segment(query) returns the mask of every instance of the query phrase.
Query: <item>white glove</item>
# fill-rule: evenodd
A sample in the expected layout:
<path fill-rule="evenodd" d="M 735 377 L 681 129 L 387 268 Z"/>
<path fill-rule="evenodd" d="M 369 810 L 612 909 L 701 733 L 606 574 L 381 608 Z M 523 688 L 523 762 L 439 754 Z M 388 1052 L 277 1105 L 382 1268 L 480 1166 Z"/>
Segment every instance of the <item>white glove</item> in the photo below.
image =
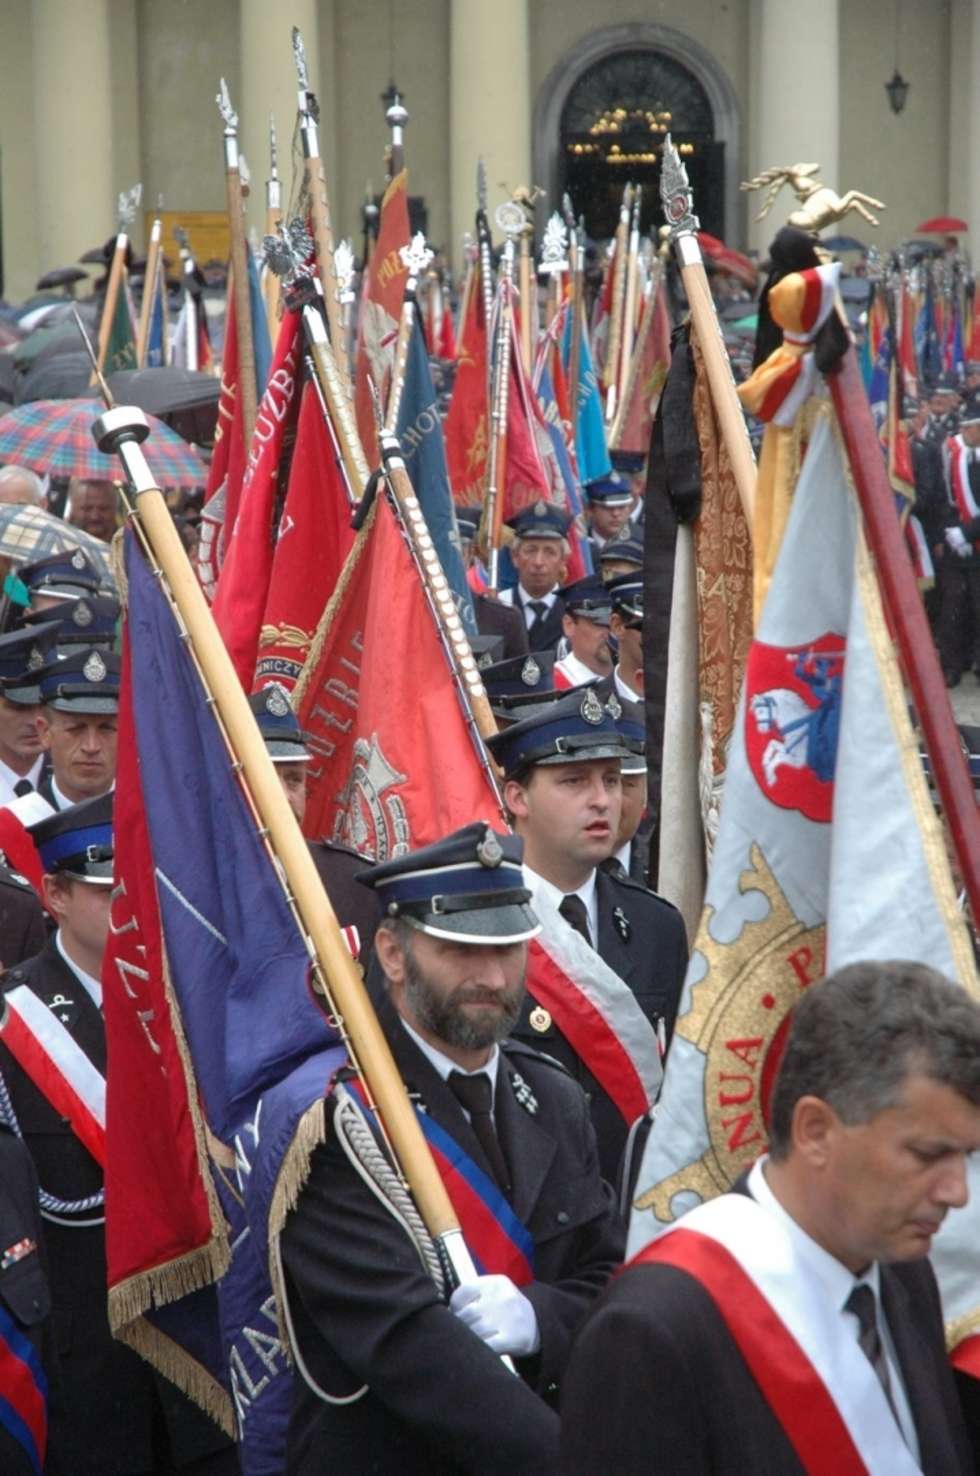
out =
<path fill-rule="evenodd" d="M 501 1275 L 481 1275 L 476 1280 L 459 1286 L 452 1295 L 449 1305 L 452 1312 L 496 1353 L 521 1357 L 536 1353 L 540 1346 L 540 1336 L 534 1307 L 507 1276 Z"/>
<path fill-rule="evenodd" d="M 959 526 L 946 527 L 945 534 L 945 539 L 949 547 L 960 557 L 969 557 L 972 552 L 972 548 Z"/>

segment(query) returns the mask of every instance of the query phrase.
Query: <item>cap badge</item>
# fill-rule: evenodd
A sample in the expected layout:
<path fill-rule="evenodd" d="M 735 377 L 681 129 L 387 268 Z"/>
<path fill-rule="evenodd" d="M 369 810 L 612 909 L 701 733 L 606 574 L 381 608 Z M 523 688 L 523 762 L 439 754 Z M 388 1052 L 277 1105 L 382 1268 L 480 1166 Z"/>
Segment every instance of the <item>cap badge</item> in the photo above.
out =
<path fill-rule="evenodd" d="M 608 699 L 606 705 L 606 710 L 614 721 L 618 721 L 622 716 L 623 709 L 615 693 L 612 693 Z"/>
<path fill-rule="evenodd" d="M 535 504 L 533 510 L 535 517 L 542 518 L 546 516 L 548 510 L 547 505 L 543 500 L 538 500 Z"/>
<path fill-rule="evenodd" d="M 481 865 L 487 868 L 497 868 L 504 859 L 504 852 L 494 832 L 487 826 L 483 840 L 476 846 L 476 856 Z"/>
<path fill-rule="evenodd" d="M 528 656 L 521 670 L 521 680 L 524 685 L 532 687 L 536 686 L 540 683 L 542 676 L 542 672 L 539 665 L 532 656 Z"/>
<path fill-rule="evenodd" d="M 479 670 L 485 670 L 493 664 L 491 652 L 487 651 L 483 651 L 477 658 L 477 666 Z"/>
<path fill-rule="evenodd" d="M 73 623 L 84 628 L 91 624 L 94 617 L 93 612 L 89 604 L 83 599 L 78 601 L 73 612 Z"/>
<path fill-rule="evenodd" d="M 27 664 L 27 670 L 32 672 L 37 670 L 45 665 L 45 660 L 43 652 L 37 645 L 31 648 Z"/>
<path fill-rule="evenodd" d="M 92 651 L 84 664 L 82 671 L 86 680 L 93 683 L 103 682 L 107 674 L 107 666 L 98 651 Z"/>
<path fill-rule="evenodd" d="M 268 687 L 265 702 L 265 710 L 274 717 L 283 718 L 289 713 L 290 707 L 288 699 L 281 686 L 273 684 Z"/>
<path fill-rule="evenodd" d="M 529 1023 L 534 1030 L 539 1033 L 545 1033 L 551 1026 L 552 1022 L 552 1018 L 549 1012 L 541 1006 L 538 1006 L 530 1012 L 529 1019 Z"/>
<path fill-rule="evenodd" d="M 593 689 L 589 688 L 583 697 L 580 707 L 580 713 L 583 719 L 589 723 L 595 725 L 602 724 L 604 713 L 602 705 Z"/>
<path fill-rule="evenodd" d="M 82 550 L 78 549 L 73 554 L 70 561 L 72 567 L 77 570 L 81 570 L 85 568 L 87 560 Z"/>

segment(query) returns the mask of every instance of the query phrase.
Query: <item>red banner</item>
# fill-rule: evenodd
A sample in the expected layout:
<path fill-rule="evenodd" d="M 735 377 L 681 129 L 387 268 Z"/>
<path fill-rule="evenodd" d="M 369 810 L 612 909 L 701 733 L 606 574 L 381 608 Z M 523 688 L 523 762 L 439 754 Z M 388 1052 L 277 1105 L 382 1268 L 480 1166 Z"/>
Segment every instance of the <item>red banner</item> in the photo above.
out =
<path fill-rule="evenodd" d="M 221 384 L 215 440 L 201 519 L 200 540 L 197 558 L 199 579 L 208 601 L 213 600 L 229 534 L 234 525 L 245 466 L 245 454 L 241 398 L 238 393 L 237 334 L 231 278 L 229 273 Z"/>
<path fill-rule="evenodd" d="M 407 199 L 407 172 L 403 169 L 389 184 L 382 201 L 377 244 L 372 254 L 361 296 L 355 372 L 355 408 L 359 436 L 370 467 L 378 466 L 379 459 L 373 402 L 368 381 L 372 379 L 384 406 L 387 402 L 407 272 L 399 254 L 400 248 L 409 244 L 410 234 Z"/>
<path fill-rule="evenodd" d="M 487 381 L 487 337 L 484 318 L 480 272 L 477 264 L 460 337 L 457 373 L 444 429 L 449 477 L 455 503 L 466 506 L 479 506 L 483 503 L 489 443 L 489 423 Z"/>
<path fill-rule="evenodd" d="M 355 544 L 325 618 L 323 639 L 297 689 L 298 716 L 312 746 L 305 833 L 345 842 L 363 854 L 383 860 L 434 841 L 454 829 L 480 818 L 499 827 L 502 816 L 466 721 L 445 653 L 415 566 L 386 495 L 381 493 Z"/>
<path fill-rule="evenodd" d="M 646 455 L 649 448 L 653 420 L 666 377 L 670 361 L 670 320 L 667 308 L 665 283 L 661 281 L 655 288 L 651 297 L 645 305 L 638 333 L 638 343 L 634 351 L 635 370 L 628 388 L 629 400 L 624 412 L 616 448 Z"/>
<path fill-rule="evenodd" d="M 294 425 L 299 401 L 297 368 L 302 347 L 300 314 L 286 311 L 281 321 L 269 377 L 258 411 L 242 485 L 238 516 L 225 541 L 225 554 L 213 602 L 213 614 L 245 691 L 251 690 L 262 619 L 273 565 L 273 517 L 280 484 L 280 464 L 285 440 Z"/>
<path fill-rule="evenodd" d="M 258 686 L 274 679 L 292 691 L 307 656 L 312 636 L 334 589 L 355 537 L 350 526 L 351 511 L 343 476 L 315 387 L 308 384 L 303 393 L 286 499 L 278 531 L 260 637 L 255 682 Z"/>

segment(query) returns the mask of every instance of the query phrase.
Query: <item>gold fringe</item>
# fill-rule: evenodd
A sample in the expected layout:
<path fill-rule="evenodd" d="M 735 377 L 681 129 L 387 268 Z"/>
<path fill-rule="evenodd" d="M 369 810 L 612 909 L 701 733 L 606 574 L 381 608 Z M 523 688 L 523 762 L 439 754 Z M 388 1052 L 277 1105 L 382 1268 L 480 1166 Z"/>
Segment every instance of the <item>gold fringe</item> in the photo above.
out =
<path fill-rule="evenodd" d="M 234 1441 L 237 1435 L 231 1397 L 206 1368 L 189 1355 L 177 1344 L 144 1319 L 142 1317 L 116 1335 L 192 1400 Z"/>
<path fill-rule="evenodd" d="M 167 1304 L 206 1287 L 220 1278 L 227 1268 L 227 1245 L 213 1239 L 208 1243 L 166 1263 L 136 1274 L 110 1288 L 108 1294 L 109 1327 L 116 1336 L 120 1336 L 127 1325 L 154 1306 Z"/>
<path fill-rule="evenodd" d="M 294 712 L 298 710 L 317 667 L 337 610 L 345 595 L 350 582 L 364 553 L 376 517 L 379 500 L 385 495 L 383 486 L 379 486 L 364 522 L 347 557 L 335 588 L 329 599 L 315 631 L 303 666 L 292 693 L 291 699 Z"/>
<path fill-rule="evenodd" d="M 269 1273 L 275 1299 L 280 1340 L 288 1356 L 289 1346 L 283 1311 L 284 1296 L 278 1251 L 279 1238 L 289 1213 L 296 1205 L 301 1191 L 309 1176 L 311 1159 L 316 1148 L 326 1140 L 326 1103 L 323 1097 L 310 1106 L 300 1119 L 293 1138 L 280 1166 L 270 1205 L 268 1221 L 268 1251 Z"/>

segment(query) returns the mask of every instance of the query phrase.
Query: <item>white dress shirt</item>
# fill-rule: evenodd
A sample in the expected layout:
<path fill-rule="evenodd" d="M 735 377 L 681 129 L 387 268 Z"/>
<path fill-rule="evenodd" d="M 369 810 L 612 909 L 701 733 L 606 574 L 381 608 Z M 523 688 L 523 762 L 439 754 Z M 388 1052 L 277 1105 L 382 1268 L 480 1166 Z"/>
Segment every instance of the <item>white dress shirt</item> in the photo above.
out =
<path fill-rule="evenodd" d="M 644 699 L 642 694 L 635 691 L 627 684 L 622 675 L 618 662 L 614 670 L 614 681 L 616 693 L 619 697 L 635 703 L 642 703 Z"/>
<path fill-rule="evenodd" d="M 529 604 L 533 600 L 537 603 L 544 604 L 546 608 L 541 618 L 545 619 L 550 612 L 557 598 L 557 584 L 546 594 L 535 597 L 530 594 L 519 584 L 501 592 L 498 598 L 501 603 L 521 609 L 524 616 L 526 627 L 530 627 L 535 620 L 536 612 L 529 608 Z"/>
<path fill-rule="evenodd" d="M 750 1173 L 747 1188 L 757 1203 L 781 1222 L 790 1237 L 795 1255 L 802 1266 L 815 1277 L 824 1290 L 829 1304 L 837 1308 L 843 1334 L 857 1341 L 859 1328 L 856 1315 L 844 1309 L 854 1286 L 867 1283 L 874 1292 L 879 1330 L 887 1362 L 892 1399 L 904 1440 L 915 1460 L 919 1462 L 919 1445 L 902 1373 L 881 1299 L 879 1266 L 875 1261 L 859 1278 L 808 1235 L 779 1202 L 766 1180 L 764 1166 L 768 1158 L 757 1160 Z"/>
<path fill-rule="evenodd" d="M 0 759 L 0 807 L 8 805 L 15 797 L 15 786 L 23 780 L 27 780 L 36 788 L 43 764 L 44 756 L 42 752 L 37 758 L 31 768 L 24 774 L 17 773 Z"/>
<path fill-rule="evenodd" d="M 526 882 L 528 877 L 534 878 L 542 888 L 546 897 L 552 901 L 557 909 L 566 895 L 577 895 L 585 905 L 589 928 L 591 946 L 597 950 L 598 926 L 596 883 L 596 873 L 594 869 L 585 883 L 573 893 L 566 893 L 536 872 L 525 863 L 523 867 Z"/>
<path fill-rule="evenodd" d="M 445 1082 L 453 1071 L 468 1076 L 483 1074 L 489 1077 L 491 1084 L 491 1112 L 495 1104 L 495 1094 L 500 1054 L 498 1046 L 494 1044 L 487 1062 L 482 1066 L 473 1071 L 468 1071 L 425 1039 L 408 1024 L 404 1017 L 400 1016 L 402 1026 Z M 468 1121 L 470 1114 L 461 1107 Z"/>
<path fill-rule="evenodd" d="M 570 650 L 555 663 L 555 671 L 560 670 L 569 681 L 573 687 L 598 680 L 598 674 L 577 657 L 571 650 Z"/>
<path fill-rule="evenodd" d="M 101 1010 L 102 1006 L 102 982 L 88 973 L 68 955 L 63 944 L 60 927 L 55 934 L 55 946 L 62 959 L 83 986 L 97 1007 Z"/>

